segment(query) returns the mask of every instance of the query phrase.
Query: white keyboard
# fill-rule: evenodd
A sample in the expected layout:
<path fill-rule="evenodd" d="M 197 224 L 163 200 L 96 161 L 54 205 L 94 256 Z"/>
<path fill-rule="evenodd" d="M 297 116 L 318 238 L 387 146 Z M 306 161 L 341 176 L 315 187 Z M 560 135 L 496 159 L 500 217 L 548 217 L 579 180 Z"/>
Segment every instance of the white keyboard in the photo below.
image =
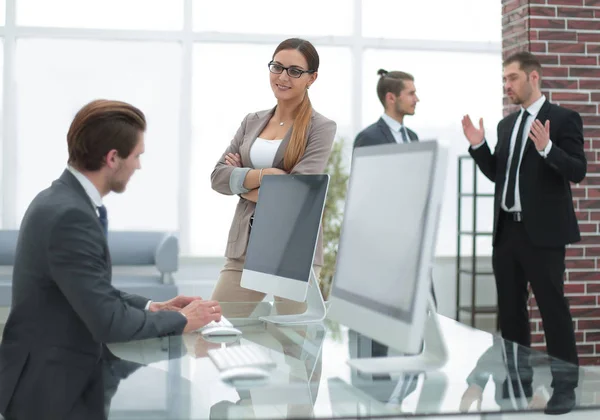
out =
<path fill-rule="evenodd" d="M 255 345 L 239 345 L 222 348 L 208 350 L 208 355 L 220 371 L 224 371 L 229 369 L 243 367 L 248 367 L 271 368 L 276 366 L 276 364 L 267 352 L 260 347 Z"/>

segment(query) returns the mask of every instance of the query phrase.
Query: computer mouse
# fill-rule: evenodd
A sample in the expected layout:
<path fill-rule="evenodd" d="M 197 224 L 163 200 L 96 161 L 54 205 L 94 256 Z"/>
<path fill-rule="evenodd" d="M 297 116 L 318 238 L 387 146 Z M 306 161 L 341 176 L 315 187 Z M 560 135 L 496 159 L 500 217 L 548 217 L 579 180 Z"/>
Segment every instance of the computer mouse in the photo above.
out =
<path fill-rule="evenodd" d="M 220 373 L 220 379 L 225 382 L 231 382 L 249 380 L 267 380 L 270 376 L 270 372 L 262 368 L 256 367 L 244 366 L 246 367 L 238 367 L 230 368 L 225 370 Z"/>
<path fill-rule="evenodd" d="M 216 326 L 214 327 L 209 327 L 202 330 L 201 334 L 204 336 L 235 336 L 243 334 L 239 329 L 233 327 L 221 326 Z"/>

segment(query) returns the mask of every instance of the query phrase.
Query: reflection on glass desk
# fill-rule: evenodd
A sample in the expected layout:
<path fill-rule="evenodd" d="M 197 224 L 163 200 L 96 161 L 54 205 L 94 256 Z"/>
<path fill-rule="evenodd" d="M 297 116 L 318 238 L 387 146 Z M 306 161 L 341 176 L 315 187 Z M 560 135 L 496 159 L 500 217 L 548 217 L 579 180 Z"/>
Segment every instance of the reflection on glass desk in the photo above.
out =
<path fill-rule="evenodd" d="M 370 357 L 371 340 L 334 323 L 282 327 L 257 320 L 272 308 L 267 304 L 222 303 L 223 313 L 243 334 L 227 344 L 205 341 L 199 333 L 108 346 L 117 357 L 107 369 L 107 408 L 110 419 L 157 418 L 185 419 L 298 418 L 395 418 L 415 415 L 436 417 L 463 414 L 471 418 L 497 418 L 501 417 L 521 418 L 525 412 L 541 416 L 546 401 L 552 393 L 549 357 L 534 351 L 533 397 L 527 398 L 517 388 L 504 385 L 508 374 L 503 356 L 506 346 L 515 346 L 488 333 L 473 329 L 439 315 L 450 357 L 449 363 L 440 371 L 414 375 L 366 375 L 352 371 L 346 362 L 351 357 Z M 232 386 L 221 381 L 217 369 L 206 355 L 209 349 L 245 344 L 256 344 L 269 353 L 277 365 L 268 381 L 256 385 Z M 600 375 L 591 369 L 581 368 L 576 409 L 565 418 L 600 418 Z M 245 304 L 251 308 L 246 318 L 235 318 Z"/>

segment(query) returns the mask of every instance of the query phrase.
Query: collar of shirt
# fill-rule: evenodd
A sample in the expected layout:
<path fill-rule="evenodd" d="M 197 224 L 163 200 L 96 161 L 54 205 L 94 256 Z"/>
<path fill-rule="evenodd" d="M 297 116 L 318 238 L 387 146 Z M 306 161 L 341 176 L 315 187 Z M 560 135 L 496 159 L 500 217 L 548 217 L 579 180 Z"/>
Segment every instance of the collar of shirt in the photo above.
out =
<path fill-rule="evenodd" d="M 399 132 L 401 128 L 403 125 L 385 113 L 380 117 L 383 119 L 393 132 Z"/>
<path fill-rule="evenodd" d="M 100 193 L 91 181 L 84 175 L 76 169 L 70 165 L 67 168 L 75 177 L 83 187 L 95 208 L 99 207 L 103 205 L 102 198 Z"/>
<path fill-rule="evenodd" d="M 530 105 L 527 109 L 527 111 L 531 116 L 535 118 L 539 112 L 544 103 L 545 103 L 546 99 L 545 95 L 542 95 L 537 101 Z M 521 107 L 521 110 L 523 110 L 523 107 Z"/>

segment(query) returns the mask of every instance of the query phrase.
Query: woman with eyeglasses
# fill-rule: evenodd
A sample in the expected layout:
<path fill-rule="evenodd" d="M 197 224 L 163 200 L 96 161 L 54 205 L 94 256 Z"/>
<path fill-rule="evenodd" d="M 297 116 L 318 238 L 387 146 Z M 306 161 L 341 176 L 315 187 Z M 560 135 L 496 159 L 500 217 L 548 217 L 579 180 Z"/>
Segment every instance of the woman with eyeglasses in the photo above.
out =
<path fill-rule="evenodd" d="M 262 177 L 266 175 L 293 174 L 316 174 L 323 173 L 330 155 L 336 129 L 336 123 L 313 110 L 307 89 L 318 79 L 319 55 L 310 41 L 294 38 L 282 41 L 276 49 L 268 66 L 270 73 L 270 85 L 278 104 L 274 108 L 248 114 L 211 174 L 212 189 L 222 194 L 240 196 L 229 233 L 225 256 L 227 260 L 220 274 L 212 299 L 225 302 L 259 302 L 265 297 L 264 293 L 242 288 L 240 284 L 251 225 Z M 305 304 L 276 298 L 280 313 L 299 313 L 304 311 Z M 315 274 L 318 278 L 323 261 L 322 231 L 319 235 L 314 262 Z"/>

